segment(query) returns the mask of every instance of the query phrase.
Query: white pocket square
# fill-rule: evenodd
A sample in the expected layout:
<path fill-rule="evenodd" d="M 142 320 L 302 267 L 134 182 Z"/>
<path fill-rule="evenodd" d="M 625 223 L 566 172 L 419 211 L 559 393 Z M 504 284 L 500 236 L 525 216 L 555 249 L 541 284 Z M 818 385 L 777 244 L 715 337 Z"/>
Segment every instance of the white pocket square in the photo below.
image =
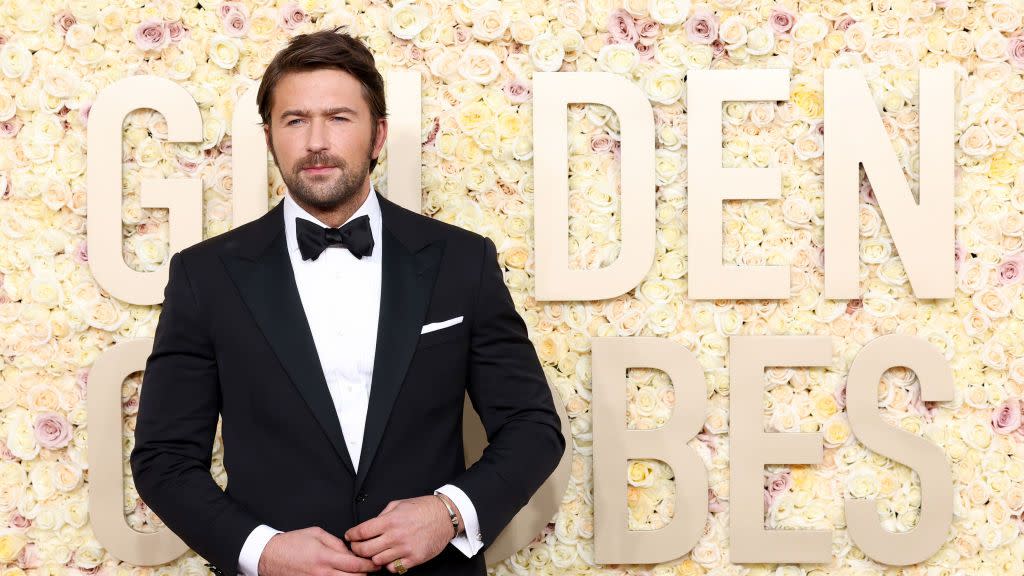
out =
<path fill-rule="evenodd" d="M 451 326 L 462 322 L 464 316 L 460 316 L 448 320 L 426 324 L 421 328 L 421 334 L 427 333 Z"/>

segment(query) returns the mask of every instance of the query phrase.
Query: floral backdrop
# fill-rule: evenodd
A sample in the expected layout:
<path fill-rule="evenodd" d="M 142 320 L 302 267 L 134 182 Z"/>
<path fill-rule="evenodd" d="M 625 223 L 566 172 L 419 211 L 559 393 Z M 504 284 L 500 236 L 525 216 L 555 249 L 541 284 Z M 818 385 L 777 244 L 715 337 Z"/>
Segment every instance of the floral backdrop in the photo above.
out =
<path fill-rule="evenodd" d="M 117 341 L 153 335 L 161 307 L 132 305 L 112 298 L 90 275 L 85 230 L 85 137 L 90 106 L 99 90 L 123 77 L 145 73 L 173 79 L 200 105 L 204 126 L 202 144 L 168 144 L 166 122 L 151 110 L 137 110 L 124 122 L 123 257 L 135 270 L 153 270 L 167 260 L 168 210 L 140 208 L 140 180 L 176 176 L 203 179 L 206 238 L 231 228 L 231 112 L 238 96 L 258 81 L 270 59 L 293 35 L 343 24 L 372 48 L 381 70 L 410 69 L 422 73 L 423 212 L 495 239 L 506 280 L 546 371 L 570 417 L 573 474 L 557 515 L 532 544 L 488 570 L 493 574 L 1022 574 L 1024 490 L 1024 304 L 1020 298 L 1024 271 L 1024 37 L 1021 1 L 856 0 L 852 2 L 631 0 L 298 1 L 52 1 L 0 3 L 0 558 L 0 574 L 204 574 L 204 561 L 192 551 L 163 567 L 136 567 L 111 557 L 93 536 L 88 523 L 85 396 L 90 367 L 98 355 Z M 636 289 L 609 301 L 538 303 L 533 296 L 531 76 L 535 71 L 607 71 L 630 79 L 648 95 L 657 122 L 657 261 Z M 710 471 L 710 509 L 704 535 L 691 553 L 665 564 L 599 566 L 594 563 L 590 343 L 592 336 L 652 335 L 672 339 L 692 350 L 705 368 L 709 406 L 703 432 L 690 442 Z M 860 230 L 862 299 L 823 299 L 823 71 L 833 66 L 860 70 L 875 96 L 892 146 L 916 192 L 918 163 L 917 69 L 940 64 L 956 69 L 956 294 L 950 300 L 918 301 L 913 293 L 866 177 L 861 178 Z M 779 301 L 687 301 L 686 212 L 686 69 L 790 67 L 792 95 L 784 102 L 727 103 L 723 108 L 723 166 L 781 167 L 784 197 L 775 201 L 729 201 L 724 214 L 724 262 L 733 264 L 790 263 L 792 295 Z M 852 357 L 873 337 L 894 333 L 919 334 L 943 352 L 956 378 L 953 402 L 922 403 L 916 376 L 902 367 L 889 370 L 878 384 L 879 409 L 886 421 L 926 437 L 943 448 L 954 475 L 955 517 L 949 539 L 928 562 L 898 570 L 875 563 L 853 545 L 845 529 L 843 498 L 877 497 L 880 520 L 889 531 L 911 530 L 919 517 L 920 490 L 913 471 L 865 449 L 852 435 L 844 410 L 846 370 Z M 765 430 L 821 432 L 826 449 L 821 465 L 770 466 L 765 470 L 764 506 L 768 528 L 834 530 L 831 565 L 737 565 L 729 562 L 728 337 L 734 334 L 824 334 L 832 336 L 837 359 L 833 367 L 768 369 L 764 397 Z M 610 108 L 574 104 L 570 109 L 571 266 L 594 269 L 617 257 L 618 123 Z M 672 470 L 657 460 L 636 460 L 627 467 L 629 522 L 634 529 L 656 529 L 675 514 Z M 664 372 L 630 369 L 628 427 L 641 429 L 661 426 L 672 413 L 675 392 Z M 141 372 L 124 382 L 125 517 L 140 532 L 161 529 L 161 521 L 137 498 L 128 469 Z M 270 159 L 271 204 L 281 200 L 285 187 Z M 225 484 L 219 439 L 214 453 L 214 476 Z M 377 188 L 386 191 L 383 167 L 373 174 Z"/>

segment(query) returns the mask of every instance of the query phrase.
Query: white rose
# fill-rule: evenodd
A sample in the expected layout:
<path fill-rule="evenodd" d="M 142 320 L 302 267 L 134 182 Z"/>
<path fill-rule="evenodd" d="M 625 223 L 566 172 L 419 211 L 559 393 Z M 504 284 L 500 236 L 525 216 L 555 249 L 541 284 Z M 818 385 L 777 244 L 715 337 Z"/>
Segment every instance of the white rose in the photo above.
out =
<path fill-rule="evenodd" d="M 13 79 L 25 81 L 29 77 L 32 67 L 32 53 L 25 47 L 15 42 L 7 42 L 0 50 L 0 70 L 6 76 Z"/>
<path fill-rule="evenodd" d="M 561 68 L 565 55 L 564 47 L 561 41 L 551 33 L 545 33 L 538 36 L 529 46 L 529 54 L 532 62 L 537 70 L 549 72 L 557 71 Z"/>
<path fill-rule="evenodd" d="M 1008 2 L 1002 1 L 997 1 L 993 2 L 986 2 L 984 5 L 985 16 L 991 26 L 996 30 L 1003 32 L 1012 32 L 1020 27 L 1021 23 L 1021 15 L 1017 9 Z"/>
<path fill-rule="evenodd" d="M 6 419 L 7 436 L 6 443 L 8 448 L 14 456 L 24 461 L 32 460 L 38 455 L 40 448 L 36 441 L 32 418 L 29 412 L 22 408 L 17 408 L 12 412 L 8 412 Z"/>
<path fill-rule="evenodd" d="M 65 42 L 70 48 L 79 49 L 90 43 L 95 37 L 95 31 L 91 26 L 81 23 L 76 23 L 69 28 L 65 35 Z"/>
<path fill-rule="evenodd" d="M 727 18 L 720 24 L 719 31 L 719 36 L 724 43 L 731 49 L 742 45 L 747 42 L 748 33 L 741 17 L 736 14 Z"/>
<path fill-rule="evenodd" d="M 219 67 L 225 70 L 232 70 L 236 65 L 240 55 L 240 51 L 238 46 L 233 39 L 221 34 L 216 34 L 210 39 L 208 51 L 210 61 Z"/>
<path fill-rule="evenodd" d="M 402 39 L 409 40 L 415 37 L 429 24 L 430 16 L 426 8 L 407 0 L 396 3 L 392 8 L 389 17 L 389 30 L 395 36 Z"/>
<path fill-rule="evenodd" d="M 976 125 L 972 125 L 964 131 L 959 140 L 958 144 L 964 152 L 969 155 L 978 157 L 990 155 L 994 151 L 994 147 L 988 132 L 981 127 Z"/>
<path fill-rule="evenodd" d="M 991 62 L 997 62 L 1005 60 L 1007 56 L 1006 51 L 1008 39 L 997 30 L 989 30 L 982 35 L 975 43 L 975 50 L 979 58 L 984 61 Z"/>
<path fill-rule="evenodd" d="M 791 29 L 791 35 L 794 41 L 798 43 L 814 43 L 820 41 L 825 38 L 829 30 L 829 26 L 827 22 L 817 14 L 807 13 L 799 16 L 796 22 Z"/>
<path fill-rule="evenodd" d="M 683 78 L 683 72 L 679 70 L 665 67 L 658 67 L 649 73 L 644 80 L 644 89 L 649 99 L 655 102 L 663 104 L 671 104 L 675 102 L 682 96 L 684 87 Z"/>
<path fill-rule="evenodd" d="M 522 18 L 512 22 L 510 28 L 513 40 L 521 44 L 526 45 L 531 45 L 542 31 L 534 20 L 529 18 Z"/>
<path fill-rule="evenodd" d="M 618 74 L 626 74 L 632 71 L 639 62 L 640 56 L 635 46 L 628 44 L 608 44 L 601 48 L 598 57 L 598 62 L 602 69 L 606 71 Z"/>
<path fill-rule="evenodd" d="M 746 49 L 748 53 L 755 56 L 768 54 L 774 49 L 775 43 L 774 33 L 762 25 L 747 32 L 746 45 Z"/>
<path fill-rule="evenodd" d="M 510 18 L 507 12 L 502 11 L 496 7 L 486 10 L 472 11 L 472 34 L 474 38 L 484 42 L 489 42 L 501 38 L 509 25 Z"/>
<path fill-rule="evenodd" d="M 587 10 L 582 2 L 574 0 L 563 1 L 558 3 L 557 14 L 558 21 L 567 28 L 575 30 L 582 28 L 586 24 L 587 16 Z"/>
<path fill-rule="evenodd" d="M 651 0 L 648 6 L 651 19 L 663 25 L 671 25 L 678 24 L 684 21 L 690 12 L 691 4 L 690 0 Z"/>
<path fill-rule="evenodd" d="M 475 44 L 470 46 L 464 51 L 460 60 L 459 72 L 466 78 L 482 85 L 488 84 L 497 77 L 501 69 L 501 64 L 496 54 L 491 49 Z"/>

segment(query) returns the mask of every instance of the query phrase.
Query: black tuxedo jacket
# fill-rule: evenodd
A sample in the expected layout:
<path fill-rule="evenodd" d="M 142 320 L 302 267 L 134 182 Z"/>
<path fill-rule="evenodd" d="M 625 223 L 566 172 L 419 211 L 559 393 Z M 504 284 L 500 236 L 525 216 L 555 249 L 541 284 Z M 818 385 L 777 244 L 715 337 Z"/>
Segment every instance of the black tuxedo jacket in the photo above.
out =
<path fill-rule="evenodd" d="M 213 564 L 215 572 L 235 576 L 240 549 L 251 531 L 263 522 L 283 532 L 317 525 L 340 538 L 349 528 L 379 514 L 389 501 L 426 495 L 448 482 L 460 487 L 474 503 L 485 549 L 555 469 L 566 446 L 553 400 L 523 320 L 516 311 L 497 262 L 494 242 L 480 235 L 407 210 L 378 195 L 382 216 L 382 287 L 375 360 L 359 468 L 354 470 L 298 292 L 287 250 L 282 202 L 258 219 L 172 254 L 161 314 L 144 374 L 130 463 L 135 484 L 144 502 L 191 548 Z M 425 575 L 485 575 L 483 548 L 469 559 L 450 543 L 438 556 L 408 572 Z M 464 397 L 467 391 L 490 441 L 480 460 L 466 470 L 462 438 Z M 222 491 L 210 474 L 211 454 L 219 413 L 228 486 Z M 422 325 L 463 315 L 463 323 L 420 335 Z"/>

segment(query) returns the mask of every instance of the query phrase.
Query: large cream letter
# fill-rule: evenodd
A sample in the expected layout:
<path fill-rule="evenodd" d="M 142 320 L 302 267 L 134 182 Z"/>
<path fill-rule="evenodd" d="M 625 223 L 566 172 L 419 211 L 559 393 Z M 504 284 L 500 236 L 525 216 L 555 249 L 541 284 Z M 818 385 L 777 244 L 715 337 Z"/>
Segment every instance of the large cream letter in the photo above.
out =
<path fill-rule="evenodd" d="M 202 140 L 202 122 L 198 107 L 185 89 L 170 80 L 153 76 L 130 76 L 108 86 L 99 93 L 90 111 L 88 128 L 87 185 L 87 240 L 89 248 L 89 266 L 97 282 L 114 297 L 133 304 L 148 305 L 162 303 L 169 259 L 155 272 L 139 272 L 131 269 L 125 262 L 122 255 L 121 178 L 122 125 L 126 116 L 135 109 L 152 108 L 165 116 L 168 128 L 168 142 L 196 142 Z M 157 180 L 143 180 L 140 196 L 142 207 L 167 207 L 170 212 L 169 255 L 202 240 L 202 184 L 199 178 L 176 178 Z"/>
<path fill-rule="evenodd" d="M 781 174 L 778 168 L 723 168 L 721 159 L 722 139 L 721 103 L 728 101 L 787 100 L 789 91 L 788 69 L 766 70 L 691 70 L 687 72 L 688 134 L 688 248 L 689 272 L 688 297 L 692 299 L 784 299 L 790 296 L 790 273 L 787 265 L 763 266 L 725 266 L 722 262 L 723 215 L 722 202 L 726 200 L 749 199 L 776 199 L 781 197 Z"/>
<path fill-rule="evenodd" d="M 188 548 L 173 532 L 164 529 L 150 534 L 139 532 L 128 526 L 124 512 L 124 480 L 122 472 L 124 465 L 122 423 L 122 385 L 128 375 L 144 369 L 153 344 L 153 338 L 137 338 L 118 343 L 102 352 L 91 368 L 88 384 L 87 409 L 89 424 L 87 451 L 90 472 L 88 486 L 89 522 L 95 537 L 110 554 L 120 560 L 141 566 L 151 566 L 167 563 L 181 556 Z"/>
<path fill-rule="evenodd" d="M 936 553 L 946 540 L 952 521 L 954 496 L 951 470 L 944 454 L 938 446 L 915 434 L 886 424 L 878 413 L 878 383 L 884 372 L 894 366 L 906 366 L 917 374 L 921 388 L 921 400 L 936 401 L 952 401 L 954 393 L 954 379 L 948 363 L 924 338 L 908 335 L 886 335 L 872 340 L 857 355 L 850 367 L 847 384 L 847 407 L 850 425 L 858 441 L 880 454 L 908 466 L 918 473 L 921 485 L 921 511 L 917 526 L 908 532 L 896 533 L 880 527 L 874 499 L 846 500 L 846 516 L 850 537 L 864 553 L 879 562 L 892 565 L 908 565 L 924 561 Z"/>
<path fill-rule="evenodd" d="M 689 350 L 670 340 L 651 337 L 609 338 L 599 337 L 592 340 L 593 381 L 592 385 L 594 505 L 594 557 L 597 564 L 649 564 L 670 561 L 687 553 L 695 546 L 703 531 L 708 511 L 708 473 L 701 458 L 685 444 L 699 433 L 704 423 L 706 399 L 704 374 L 700 364 Z M 628 529 L 626 510 L 626 460 L 641 458 L 658 459 L 670 465 L 675 473 L 676 501 L 675 515 L 667 526 L 651 531 L 637 531 Z M 660 369 L 668 374 L 677 392 L 674 414 L 664 427 L 654 430 L 626 430 L 624 417 L 627 411 L 626 370 L 630 367 L 648 367 Z"/>
<path fill-rule="evenodd" d="M 269 167 L 268 150 L 256 99 L 259 84 L 255 84 L 243 93 L 240 100 L 235 105 L 232 117 L 232 218 L 233 228 L 256 219 L 266 213 L 269 207 L 268 174 Z"/>
<path fill-rule="evenodd" d="M 534 157 L 535 205 L 534 209 L 536 298 L 541 301 L 558 300 L 597 300 L 616 297 L 635 287 L 649 271 L 655 256 L 655 203 L 654 130 L 653 114 L 647 98 L 638 87 L 619 76 L 609 73 L 557 72 L 534 73 Z M 580 102 L 597 103 L 611 107 L 619 117 L 621 132 L 620 209 L 621 249 L 617 260 L 607 267 L 589 270 L 569 269 L 568 255 L 567 104 Z"/>
<path fill-rule="evenodd" d="M 859 165 L 863 164 L 915 294 L 921 298 L 951 298 L 954 294 L 954 225 L 953 221 L 954 145 L 953 135 L 954 107 L 952 70 L 945 68 L 920 70 L 920 138 L 919 199 L 915 202 L 881 121 L 872 94 L 858 71 L 831 69 L 825 71 L 825 257 L 825 297 L 831 299 L 851 299 L 860 297 L 858 281 L 859 249 Z"/>
<path fill-rule="evenodd" d="M 730 560 L 735 563 L 826 563 L 831 561 L 831 530 L 764 530 L 763 468 L 767 464 L 815 464 L 821 461 L 823 450 L 821 435 L 817 433 L 803 433 L 769 434 L 764 431 L 763 396 L 764 368 L 771 366 L 828 366 L 832 360 L 832 346 L 830 336 L 731 336 L 730 340 L 729 367 L 731 378 L 730 395 Z"/>

